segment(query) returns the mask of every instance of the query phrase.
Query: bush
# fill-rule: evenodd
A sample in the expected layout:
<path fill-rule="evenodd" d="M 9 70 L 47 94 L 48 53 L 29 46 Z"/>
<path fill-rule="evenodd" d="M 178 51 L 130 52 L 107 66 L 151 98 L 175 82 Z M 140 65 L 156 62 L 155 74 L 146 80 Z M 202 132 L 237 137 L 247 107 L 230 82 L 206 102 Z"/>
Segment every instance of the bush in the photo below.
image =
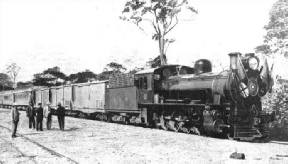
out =
<path fill-rule="evenodd" d="M 263 96 L 262 102 L 263 110 L 269 112 L 275 111 L 275 120 L 269 124 L 269 130 L 270 138 L 271 140 L 284 141 L 288 141 L 288 130 L 287 126 L 288 122 L 288 111 L 287 109 L 288 105 L 284 101 L 287 96 L 287 93 L 282 91 L 280 84 L 276 85 L 272 93 L 268 93 L 264 98 Z"/>

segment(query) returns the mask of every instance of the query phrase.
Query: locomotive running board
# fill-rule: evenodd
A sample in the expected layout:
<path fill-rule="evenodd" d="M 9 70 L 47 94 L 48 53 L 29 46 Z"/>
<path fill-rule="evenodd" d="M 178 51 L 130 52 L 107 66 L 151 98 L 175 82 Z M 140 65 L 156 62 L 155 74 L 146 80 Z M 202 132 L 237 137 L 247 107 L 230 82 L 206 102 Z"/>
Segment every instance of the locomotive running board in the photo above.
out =
<path fill-rule="evenodd" d="M 139 105 L 138 103 L 139 107 L 158 106 L 180 106 L 191 107 L 195 107 L 204 106 L 202 107 L 209 106 L 221 106 L 217 104 L 191 104 L 175 103 L 139 103 Z"/>

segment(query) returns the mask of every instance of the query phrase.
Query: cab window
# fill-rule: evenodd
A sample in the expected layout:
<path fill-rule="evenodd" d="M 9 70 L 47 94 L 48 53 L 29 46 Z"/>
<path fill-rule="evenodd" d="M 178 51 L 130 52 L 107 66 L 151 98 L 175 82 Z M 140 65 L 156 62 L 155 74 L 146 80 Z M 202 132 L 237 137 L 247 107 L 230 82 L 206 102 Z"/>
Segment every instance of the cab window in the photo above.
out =
<path fill-rule="evenodd" d="M 140 77 L 140 82 L 139 89 L 143 89 L 143 77 Z"/>
<path fill-rule="evenodd" d="M 134 83 L 135 83 L 134 85 L 139 89 L 148 90 L 152 90 L 151 78 L 153 77 L 141 76 L 143 77 L 136 77 Z"/>
<path fill-rule="evenodd" d="M 139 90 L 139 82 L 140 84 L 139 77 L 138 76 L 135 76 L 134 84 Z"/>
<path fill-rule="evenodd" d="M 146 83 L 148 83 L 147 90 L 152 90 L 152 75 L 151 75 L 147 77 L 148 82 Z"/>
<path fill-rule="evenodd" d="M 147 77 L 144 77 L 143 80 L 143 89 L 147 90 Z"/>

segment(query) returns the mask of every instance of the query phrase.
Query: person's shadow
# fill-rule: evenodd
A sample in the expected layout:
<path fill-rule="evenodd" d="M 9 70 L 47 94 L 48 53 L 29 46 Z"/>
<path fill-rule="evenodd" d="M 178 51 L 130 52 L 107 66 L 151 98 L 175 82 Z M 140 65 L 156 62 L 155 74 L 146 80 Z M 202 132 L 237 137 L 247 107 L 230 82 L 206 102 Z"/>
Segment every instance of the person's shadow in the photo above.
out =
<path fill-rule="evenodd" d="M 25 136 L 28 135 L 38 135 L 40 133 L 36 133 L 32 132 L 34 133 L 21 134 Z"/>
<path fill-rule="evenodd" d="M 66 131 L 75 131 L 79 129 L 78 127 L 72 127 L 68 129 L 67 128 L 63 130 Z M 52 128 L 49 130 L 43 130 L 46 131 L 60 131 L 60 129 L 58 128 Z"/>
<path fill-rule="evenodd" d="M 75 131 L 79 129 L 78 127 L 73 127 L 69 129 L 64 129 L 64 131 Z"/>

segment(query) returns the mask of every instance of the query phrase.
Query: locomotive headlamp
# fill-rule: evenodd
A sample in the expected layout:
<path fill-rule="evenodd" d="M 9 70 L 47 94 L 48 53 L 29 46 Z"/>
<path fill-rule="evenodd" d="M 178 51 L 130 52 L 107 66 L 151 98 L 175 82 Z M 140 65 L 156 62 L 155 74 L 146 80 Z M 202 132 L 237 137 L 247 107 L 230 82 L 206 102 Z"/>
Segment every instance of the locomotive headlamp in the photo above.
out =
<path fill-rule="evenodd" d="M 256 79 L 252 77 L 253 78 L 249 78 L 248 82 L 248 86 L 249 94 L 252 96 L 256 96 L 258 92 L 259 89 L 258 84 Z"/>
<path fill-rule="evenodd" d="M 257 58 L 255 57 L 250 57 L 248 60 L 249 65 L 250 69 L 255 70 L 258 68 L 259 62 Z"/>

